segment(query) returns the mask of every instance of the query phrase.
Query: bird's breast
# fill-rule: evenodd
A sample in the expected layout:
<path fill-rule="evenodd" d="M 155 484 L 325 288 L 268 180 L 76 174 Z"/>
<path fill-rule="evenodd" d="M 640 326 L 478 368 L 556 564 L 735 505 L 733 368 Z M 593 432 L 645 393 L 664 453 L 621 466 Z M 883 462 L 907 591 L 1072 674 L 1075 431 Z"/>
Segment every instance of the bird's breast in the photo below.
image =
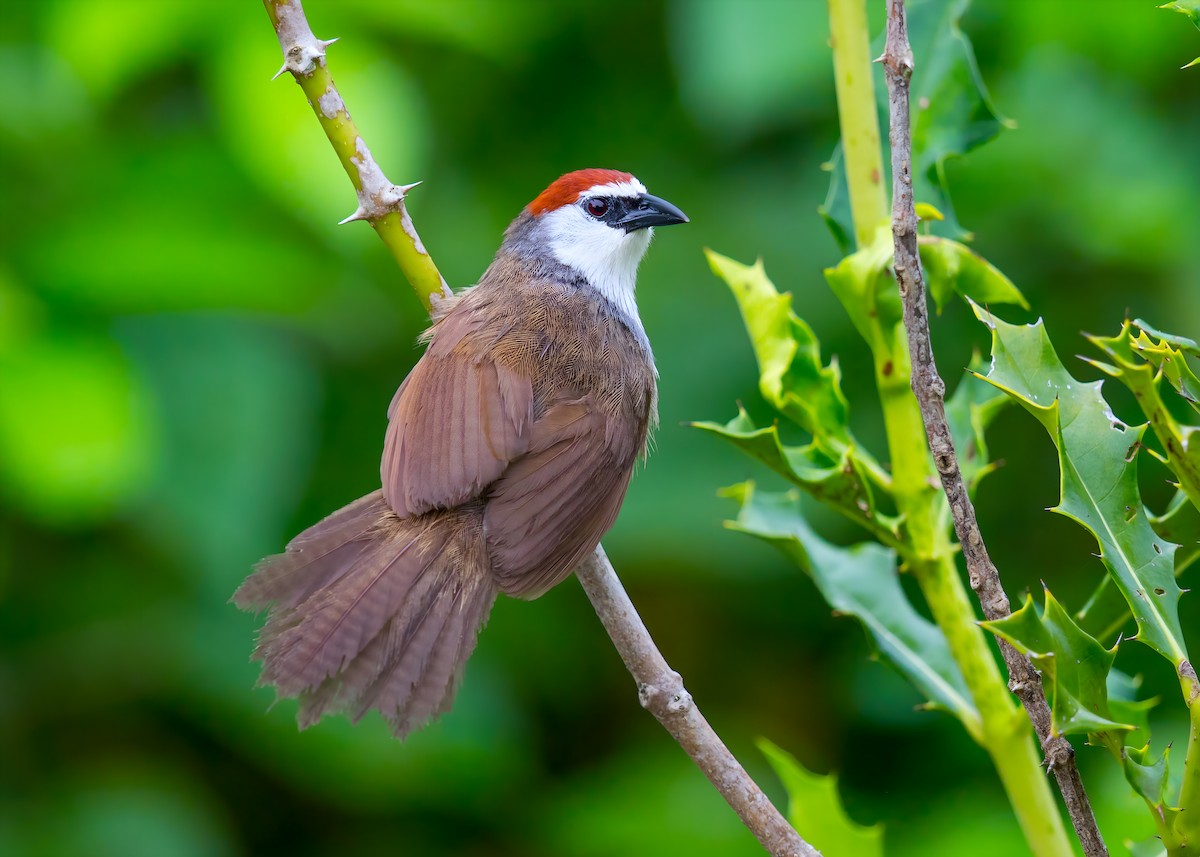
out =
<path fill-rule="evenodd" d="M 479 330 L 476 339 L 487 346 L 490 358 L 532 379 L 535 413 L 541 413 L 555 402 L 591 397 L 610 419 L 624 423 L 642 439 L 655 416 L 656 374 L 652 356 L 628 323 L 599 296 L 578 285 L 547 283 L 478 297 L 490 298 L 480 309 L 489 319 Z"/>

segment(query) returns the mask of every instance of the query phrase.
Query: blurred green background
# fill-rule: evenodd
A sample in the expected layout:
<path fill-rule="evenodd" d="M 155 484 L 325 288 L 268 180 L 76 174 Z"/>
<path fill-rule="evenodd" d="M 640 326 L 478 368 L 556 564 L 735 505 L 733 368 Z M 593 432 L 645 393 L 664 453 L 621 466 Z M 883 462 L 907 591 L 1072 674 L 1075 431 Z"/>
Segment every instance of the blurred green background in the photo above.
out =
<path fill-rule="evenodd" d="M 225 603 L 254 562 L 319 517 L 375 487 L 386 405 L 415 358 L 425 315 L 369 227 L 334 225 L 354 208 L 353 193 L 295 84 L 276 79 L 280 50 L 259 2 L 7 1 L 0 21 L 0 399 L 0 855 L 458 855 L 759 854 L 755 842 L 648 714 L 575 582 L 533 603 L 498 603 L 451 715 L 400 745 L 374 716 L 356 728 L 339 718 L 298 734 L 290 701 L 273 707 L 248 658 L 257 621 Z M 837 770 L 853 816 L 886 823 L 890 854 L 1020 855 L 1026 849 L 983 754 L 947 715 L 914 711 L 918 695 L 878 662 L 854 622 L 832 617 L 807 579 L 764 545 L 720 528 L 731 508 L 714 490 L 749 476 L 775 484 L 762 469 L 682 422 L 732 417 L 736 399 L 765 420 L 752 355 L 732 299 L 701 257 L 706 245 L 746 262 L 759 256 L 843 365 L 858 435 L 883 454 L 866 353 L 819 274 L 838 254 L 818 215 L 837 129 L 824 2 L 817 0 L 612 0 L 608 2 L 308 1 L 315 33 L 343 39 L 330 52 L 333 75 L 376 156 L 393 181 L 425 180 L 409 204 L 424 240 L 452 285 L 469 285 L 485 268 L 509 219 L 557 174 L 587 165 L 627 169 L 690 214 L 692 224 L 660 235 L 641 272 L 640 305 L 660 366 L 662 430 L 605 545 L 660 645 L 718 731 L 779 802 L 785 798 L 752 741 L 764 734 L 818 771 Z M 1195 201 L 1200 183 L 1200 71 L 1177 70 L 1200 51 L 1200 33 L 1153 2 L 978 0 L 964 22 L 998 107 L 1019 126 L 949 170 L 957 211 L 981 251 L 1021 285 L 1066 356 L 1085 347 L 1077 331 L 1114 332 L 1125 312 L 1191 337 L 1200 333 L 1200 269 Z M 991 442 L 1007 465 L 981 488 L 981 521 L 1012 595 L 1044 578 L 1074 608 L 1103 572 L 1082 529 L 1042 511 L 1057 500 L 1053 450 L 1036 422 L 1015 411 L 1000 418 Z M 1083 747 L 1079 757 L 1110 845 L 1152 834 L 1150 822 L 1102 751 Z M 1127 643 L 1117 664 L 1168 700 L 1156 713 L 1156 742 L 1183 730 L 1169 665 Z M 942 370 L 950 379 L 987 337 L 960 306 L 935 321 Z M 1185 627 L 1197 628 L 1199 598 L 1183 600 Z M 1148 495 L 1164 497 L 1163 473 L 1145 473 Z"/>

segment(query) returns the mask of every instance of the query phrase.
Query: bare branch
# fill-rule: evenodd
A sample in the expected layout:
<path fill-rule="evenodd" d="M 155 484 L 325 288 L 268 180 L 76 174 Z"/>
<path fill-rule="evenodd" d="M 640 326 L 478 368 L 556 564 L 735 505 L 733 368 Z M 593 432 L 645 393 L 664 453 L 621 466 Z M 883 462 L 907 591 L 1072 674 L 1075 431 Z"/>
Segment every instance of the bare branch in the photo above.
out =
<path fill-rule="evenodd" d="M 656 717 L 704 773 L 772 857 L 820 857 L 820 853 L 801 838 L 744 770 L 706 721 L 684 687 L 680 675 L 670 669 L 646 629 L 601 546 L 575 572 L 622 659 L 637 682 L 640 702 Z M 386 179 L 357 130 L 326 67 L 325 48 L 335 40 L 316 40 L 307 22 L 300 0 L 263 0 L 277 34 L 286 60 L 277 75 L 290 71 L 304 91 L 358 193 L 359 207 L 344 222 L 367 219 L 392 251 L 400 267 L 428 309 L 438 297 L 452 294 L 421 242 L 404 205 L 404 196 L 415 185 L 395 186 Z"/>
<path fill-rule="evenodd" d="M 627 668 L 636 681 L 640 703 L 653 714 L 705 774 L 767 851 L 773 855 L 813 857 L 819 853 L 801 838 L 786 821 L 719 738 L 694 703 L 679 674 L 671 669 L 658 649 L 620 582 L 601 546 L 576 570 L 576 574 Z"/>
<path fill-rule="evenodd" d="M 930 449 L 952 512 L 955 530 L 964 554 L 971 586 L 979 598 L 986 618 L 994 621 L 1010 615 L 1010 606 L 997 571 L 988 554 L 962 475 L 944 411 L 945 384 L 938 373 L 931 344 L 923 276 L 918 251 L 917 222 L 912 191 L 909 86 L 914 65 L 907 34 L 904 0 L 889 0 L 886 46 L 882 59 L 889 91 L 890 137 L 893 178 L 893 204 L 894 264 L 912 361 L 912 388 L 918 399 Z M 1002 639 L 999 644 L 1010 675 L 1009 688 L 1020 698 L 1035 729 L 1044 752 L 1048 769 L 1055 775 L 1076 832 L 1088 857 L 1107 857 L 1107 852 L 1075 763 L 1073 747 L 1062 735 L 1052 735 L 1050 712 L 1038 673 L 1029 660 Z"/>

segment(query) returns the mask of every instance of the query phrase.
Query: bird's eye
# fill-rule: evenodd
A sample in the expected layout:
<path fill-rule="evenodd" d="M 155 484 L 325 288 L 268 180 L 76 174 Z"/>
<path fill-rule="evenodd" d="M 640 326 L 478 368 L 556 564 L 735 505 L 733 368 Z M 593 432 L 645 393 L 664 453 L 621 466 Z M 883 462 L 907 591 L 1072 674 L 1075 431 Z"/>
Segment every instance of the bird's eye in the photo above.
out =
<path fill-rule="evenodd" d="M 592 197 L 585 202 L 585 206 L 588 213 L 597 219 L 601 218 L 608 212 L 609 204 L 606 199 L 599 197 Z"/>

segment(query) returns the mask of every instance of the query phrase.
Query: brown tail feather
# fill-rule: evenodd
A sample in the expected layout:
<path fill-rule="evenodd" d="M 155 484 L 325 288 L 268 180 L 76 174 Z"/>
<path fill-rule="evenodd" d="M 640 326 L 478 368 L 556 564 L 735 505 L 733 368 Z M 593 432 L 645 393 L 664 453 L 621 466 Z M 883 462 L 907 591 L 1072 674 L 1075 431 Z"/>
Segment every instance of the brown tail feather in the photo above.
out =
<path fill-rule="evenodd" d="M 261 683 L 274 685 L 281 697 L 300 696 L 300 726 L 307 727 L 329 712 L 346 711 L 357 719 L 373 707 L 381 712 L 400 738 L 449 707 L 466 661 L 496 596 L 483 547 L 480 509 L 468 507 L 406 519 L 396 518 L 378 491 L 340 510 L 296 537 L 284 554 L 266 559 L 235 594 L 232 601 L 245 610 L 272 605 L 254 656 L 264 664 Z"/>

